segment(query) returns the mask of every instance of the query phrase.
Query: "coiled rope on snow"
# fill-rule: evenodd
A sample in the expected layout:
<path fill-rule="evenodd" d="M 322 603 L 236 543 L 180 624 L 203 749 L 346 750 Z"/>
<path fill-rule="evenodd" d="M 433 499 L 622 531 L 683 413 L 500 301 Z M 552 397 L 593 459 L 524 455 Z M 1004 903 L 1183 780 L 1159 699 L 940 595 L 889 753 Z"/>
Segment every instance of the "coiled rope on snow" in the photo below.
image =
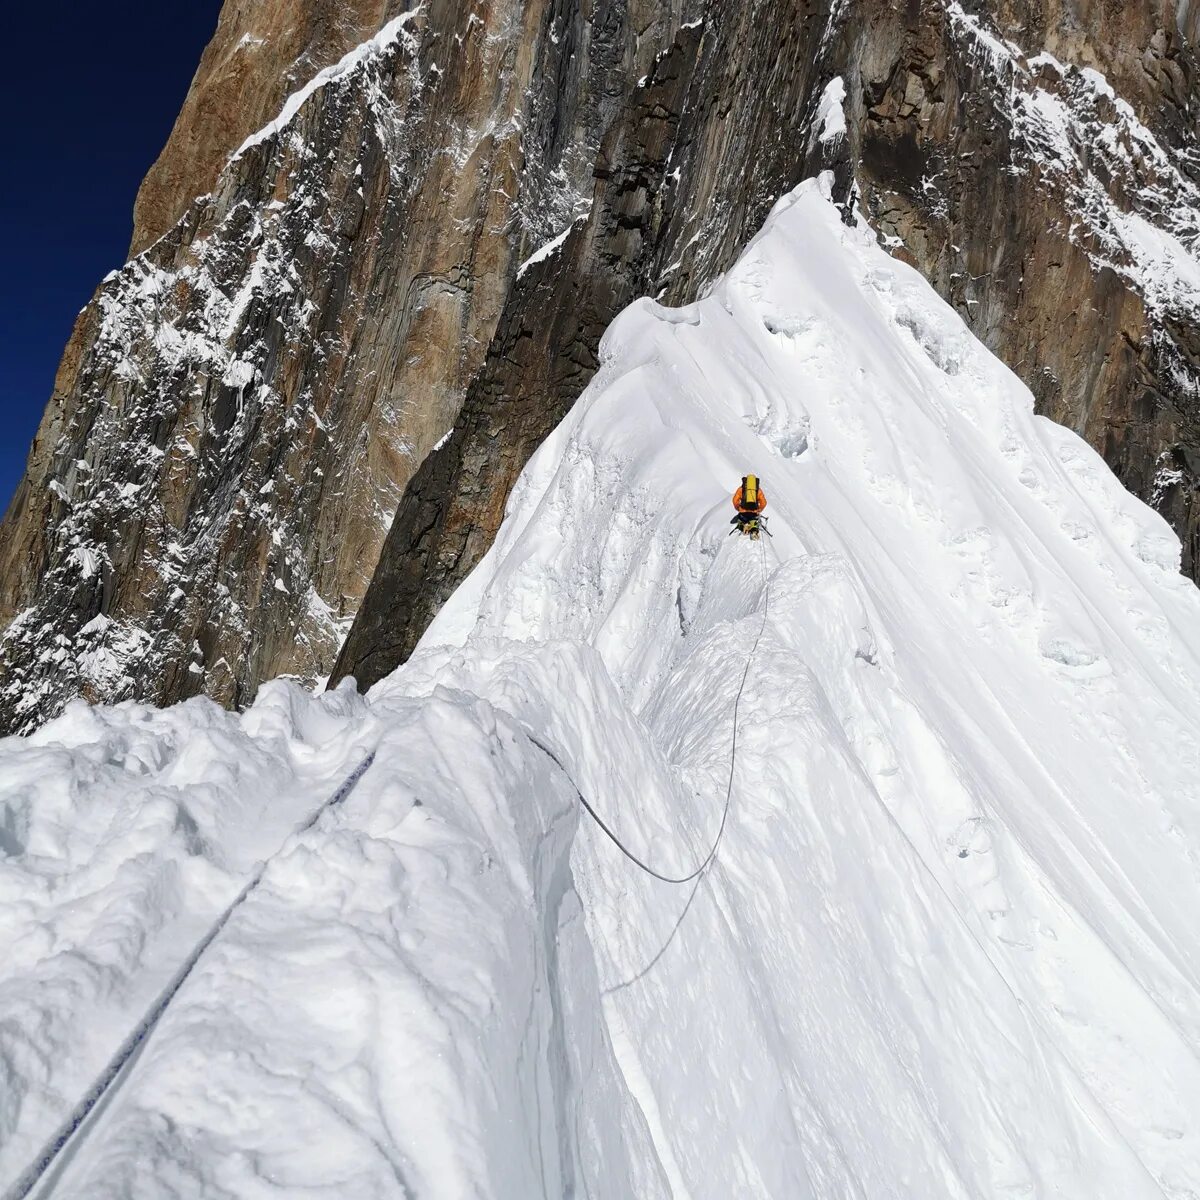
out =
<path fill-rule="evenodd" d="M 648 875 L 665 883 L 678 885 L 692 881 L 702 874 L 715 858 L 725 830 L 730 809 L 736 762 L 740 703 L 757 649 L 765 630 L 769 612 L 765 544 L 759 539 L 764 601 L 761 622 L 747 657 L 733 706 L 733 723 L 726 794 L 720 823 L 712 846 L 703 860 L 693 871 L 681 877 L 669 876 L 655 869 L 627 847 L 582 793 L 557 755 L 534 735 L 529 733 L 530 740 L 552 760 L 566 776 L 584 810 L 622 854 Z"/>

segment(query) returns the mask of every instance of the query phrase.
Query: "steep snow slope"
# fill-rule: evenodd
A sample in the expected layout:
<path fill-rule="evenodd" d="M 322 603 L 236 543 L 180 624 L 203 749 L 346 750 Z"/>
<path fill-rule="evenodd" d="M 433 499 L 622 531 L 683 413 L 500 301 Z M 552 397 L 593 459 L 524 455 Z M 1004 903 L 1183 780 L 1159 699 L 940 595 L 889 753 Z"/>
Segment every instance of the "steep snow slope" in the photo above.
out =
<path fill-rule="evenodd" d="M 273 685 L 243 719 L 197 701 L 173 710 L 76 708 L 29 740 L 0 743 L 8 971 L 0 988 L 0 1171 L 18 1180 L 196 945 L 266 856 L 268 864 L 37 1188 L 55 1196 L 390 1196 L 1183 1197 L 1200 1193 L 1199 942 L 1200 594 L 1176 573 L 1178 544 L 1163 521 L 1125 493 L 1083 441 L 1034 415 L 1028 391 L 978 344 L 918 276 L 841 222 L 813 182 L 780 202 L 766 228 L 711 296 L 683 310 L 637 303 L 608 331 L 598 378 L 523 475 L 496 546 L 435 622 L 416 657 L 364 700 Z M 579 812 L 576 789 L 656 868 L 680 875 L 702 860 L 719 825 L 730 771 L 733 697 L 759 634 L 741 705 L 730 817 L 714 867 L 693 886 L 669 887 L 642 874 Z M 728 493 L 749 468 L 763 473 L 775 539 L 757 545 L 727 537 Z M 337 789 L 374 752 L 370 767 L 347 795 Z"/>

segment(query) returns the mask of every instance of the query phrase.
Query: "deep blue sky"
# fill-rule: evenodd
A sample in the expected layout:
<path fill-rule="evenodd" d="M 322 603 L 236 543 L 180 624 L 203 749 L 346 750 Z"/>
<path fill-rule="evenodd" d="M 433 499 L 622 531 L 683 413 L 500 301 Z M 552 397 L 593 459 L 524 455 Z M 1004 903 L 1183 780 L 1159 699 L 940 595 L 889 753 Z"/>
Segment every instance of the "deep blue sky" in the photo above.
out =
<path fill-rule="evenodd" d="M 4 248 L 0 269 L 0 513 L 7 506 L 51 390 L 55 370 L 75 318 L 105 274 L 124 263 L 132 231 L 132 207 L 139 184 L 165 142 L 220 11 L 220 0 L 106 0 L 104 4 L 8 5 L 2 26 L 8 51 L 0 82 L 0 170 L 0 244 Z"/>

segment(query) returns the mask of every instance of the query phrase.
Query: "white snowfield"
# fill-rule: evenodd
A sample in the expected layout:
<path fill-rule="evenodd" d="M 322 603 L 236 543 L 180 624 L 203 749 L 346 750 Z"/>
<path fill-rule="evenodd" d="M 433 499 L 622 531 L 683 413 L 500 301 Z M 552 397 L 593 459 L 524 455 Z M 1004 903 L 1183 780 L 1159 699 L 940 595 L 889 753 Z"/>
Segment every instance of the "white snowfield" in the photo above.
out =
<path fill-rule="evenodd" d="M 1037 1197 L 1101 1200 L 1200 1197 L 1200 593 L 1177 573 L 1177 541 L 1075 435 L 1033 415 L 1030 395 L 912 270 L 884 254 L 866 228 L 846 229 L 816 180 L 780 201 L 762 233 L 709 297 L 681 311 L 637 302 L 610 329 L 595 382 L 521 477 L 495 548 L 439 616 L 414 659 L 362 700 L 346 689 L 315 697 L 276 683 L 240 718 L 199 700 L 168 710 L 75 708 L 31 738 L 0 743 L 0 1187 L 29 1187 L 58 1132 L 156 1004 L 161 1014 L 29 1195 L 104 1198 L 340 1197 L 920 1200 Z M 737 684 L 761 628 L 743 699 L 729 821 L 714 864 L 695 885 L 667 886 L 638 871 L 580 810 L 576 788 L 651 866 L 681 875 L 703 860 L 722 818 Z M 762 474 L 774 540 L 729 538 L 730 492 L 748 469 Z M 339 804 L 324 804 L 374 751 L 370 766 Z M 262 861 L 262 878 L 223 919 Z M 170 982 L 218 926 L 184 979 Z"/>

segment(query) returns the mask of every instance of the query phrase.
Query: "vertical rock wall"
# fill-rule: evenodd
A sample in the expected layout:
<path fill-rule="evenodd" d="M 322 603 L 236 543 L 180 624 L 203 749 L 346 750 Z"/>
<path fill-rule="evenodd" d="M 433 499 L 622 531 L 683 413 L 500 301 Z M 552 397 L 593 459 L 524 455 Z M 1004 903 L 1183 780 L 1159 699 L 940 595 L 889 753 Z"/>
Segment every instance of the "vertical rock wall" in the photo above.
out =
<path fill-rule="evenodd" d="M 213 189 L 228 158 L 243 141 L 278 114 L 287 97 L 323 69 L 330 67 L 409 6 L 398 0 L 305 0 L 226 0 L 216 30 L 205 51 L 166 146 L 144 180 L 135 203 L 131 256 L 139 254 L 172 227 L 196 197 Z"/>
<path fill-rule="evenodd" d="M 1200 265 L 1200 154 L 1196 58 L 1176 23 L 1174 5 L 1041 4 L 1005 0 L 973 16 L 958 6 L 864 4 L 861 22 L 876 31 L 865 43 L 846 23 L 841 51 L 849 80 L 851 158 L 857 165 L 861 202 L 873 225 L 954 304 L 977 335 L 1030 384 L 1042 412 L 1078 432 L 1098 449 L 1130 490 L 1160 510 L 1182 537 L 1182 569 L 1194 577 L 1200 569 Z"/>
<path fill-rule="evenodd" d="M 510 295 L 493 342 L 452 435 L 425 461 L 404 495 L 373 580 L 332 676 L 353 675 L 361 688 L 381 679 L 407 657 L 439 608 L 487 550 L 503 518 L 505 502 L 520 470 L 587 384 L 596 366 L 600 335 L 619 311 L 640 294 L 655 295 L 667 304 L 685 303 L 729 264 L 763 221 L 772 201 L 814 169 L 811 119 L 830 13 L 820 2 L 807 6 L 767 0 L 713 9 L 708 20 L 683 29 L 618 111 L 595 159 L 589 211 L 554 254 L 531 266 Z"/>
<path fill-rule="evenodd" d="M 683 185 L 645 180 L 657 214 L 700 211 L 716 197 L 685 192 L 695 180 L 762 179 L 765 190 L 786 186 L 795 167 L 835 166 L 846 203 L 860 208 L 893 251 L 922 270 L 988 346 L 1028 381 L 1043 412 L 1092 441 L 1129 488 L 1161 511 L 1181 535 L 1183 570 L 1200 570 L 1200 291 L 1200 191 L 1197 187 L 1195 60 L 1168 5 L 1127 12 L 1103 5 L 978 4 L 974 14 L 953 3 L 859 1 L 838 7 L 833 24 L 785 5 L 739 5 L 712 11 L 694 57 L 680 59 L 691 86 L 664 97 L 659 107 L 678 118 L 672 137 L 708 147 L 719 146 L 725 119 L 718 84 L 712 108 L 699 100 L 713 80 L 706 52 L 734 67 L 729 95 L 761 102 L 765 118 L 741 103 L 729 119 L 742 138 L 729 158 L 681 159 Z M 334 672 L 370 685 L 403 661 L 448 595 L 490 544 L 515 473 L 564 409 L 557 393 L 519 353 L 526 346 L 538 365 L 564 353 L 591 362 L 596 330 L 525 327 L 523 342 L 493 346 L 490 391 L 472 393 L 457 433 L 419 472 L 402 503 L 374 580 Z M 633 292 L 618 287 L 605 294 L 624 303 L 640 290 L 678 303 L 691 297 L 688 281 L 657 275 L 677 247 L 669 220 L 652 224 L 631 258 Z M 590 298 L 594 247 L 582 234 L 543 283 L 536 312 L 597 311 L 574 299 L 579 288 Z M 813 157 L 814 83 L 842 75 L 848 132 Z M 709 229 L 709 277 L 753 228 L 753 206 L 722 226 L 738 238 L 733 245 Z M 787 31 L 777 53 L 753 42 L 753 30 Z M 600 188 L 598 227 L 603 237 L 607 191 Z M 526 434 L 530 413 L 545 414 L 547 423 Z M 1003 31 L 1028 38 L 1028 54 Z M 628 125 L 645 125 L 647 116 L 633 111 Z M 1110 75 L 1133 99 L 1118 97 Z M 584 381 L 574 372 L 565 393 Z M 1085 65 L 1062 63 L 1053 50 Z"/>
<path fill-rule="evenodd" d="M 8 729 L 28 728 L 75 694 L 107 702 L 134 695 L 165 703 L 201 692 L 235 706 L 248 700 L 261 680 L 283 673 L 311 680 L 327 673 L 369 579 L 400 496 L 417 465 L 452 425 L 486 354 L 523 252 L 570 223 L 585 196 L 605 115 L 619 104 L 621 74 L 648 69 L 670 21 L 641 21 L 639 39 L 623 4 L 575 5 L 443 1 L 398 16 L 288 99 L 277 118 L 237 147 L 213 186 L 160 239 L 104 283 L 76 326 L 22 483 L 0 530 L 0 619 L 9 625 L 0 652 L 0 715 Z"/>

